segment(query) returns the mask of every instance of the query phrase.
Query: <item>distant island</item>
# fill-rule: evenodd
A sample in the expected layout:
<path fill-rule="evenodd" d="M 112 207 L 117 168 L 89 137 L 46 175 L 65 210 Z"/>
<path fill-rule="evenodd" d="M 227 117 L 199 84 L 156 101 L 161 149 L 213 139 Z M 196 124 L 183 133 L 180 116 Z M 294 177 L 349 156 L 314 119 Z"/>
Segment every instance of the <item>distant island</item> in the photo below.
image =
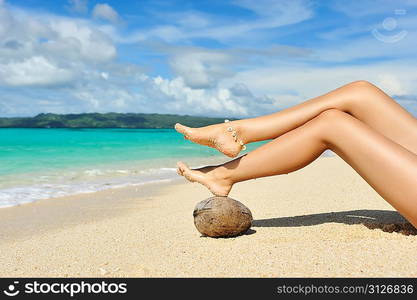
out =
<path fill-rule="evenodd" d="M 95 113 L 65 114 L 42 113 L 32 117 L 22 117 L 0 118 L 0 128 L 131 128 L 155 129 L 172 128 L 178 122 L 191 127 L 199 127 L 224 122 L 224 118 L 216 118 L 169 114 L 155 114 L 133 113 Z"/>

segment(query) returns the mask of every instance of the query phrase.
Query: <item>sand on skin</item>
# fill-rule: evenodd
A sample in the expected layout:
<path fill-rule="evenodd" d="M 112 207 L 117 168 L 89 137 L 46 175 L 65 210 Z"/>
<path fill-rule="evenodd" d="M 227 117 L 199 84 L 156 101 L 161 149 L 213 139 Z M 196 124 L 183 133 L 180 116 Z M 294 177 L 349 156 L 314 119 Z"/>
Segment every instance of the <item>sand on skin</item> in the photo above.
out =
<path fill-rule="evenodd" d="M 255 220 L 250 234 L 230 239 L 216 239 L 201 237 L 193 225 L 192 211 L 197 202 L 210 196 L 209 191 L 197 184 L 190 184 L 182 180 L 177 184 L 151 186 L 147 188 L 127 188 L 42 201 L 17 207 L 0 210 L 0 277 L 58 276 L 163 277 L 300 277 L 320 276 L 329 277 L 417 276 L 417 237 L 367 229 L 361 222 L 404 222 L 401 216 L 366 184 L 362 178 L 338 157 L 320 159 L 302 170 L 286 175 L 253 180 L 236 185 L 230 196 L 239 200 L 251 209 Z"/>

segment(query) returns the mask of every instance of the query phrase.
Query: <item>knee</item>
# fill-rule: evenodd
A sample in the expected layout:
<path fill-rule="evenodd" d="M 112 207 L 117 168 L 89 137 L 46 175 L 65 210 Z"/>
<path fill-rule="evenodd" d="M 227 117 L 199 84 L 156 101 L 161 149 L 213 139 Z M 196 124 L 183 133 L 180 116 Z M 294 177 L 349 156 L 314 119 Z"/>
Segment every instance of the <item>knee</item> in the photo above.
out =
<path fill-rule="evenodd" d="M 348 114 L 340 110 L 336 109 L 329 109 L 320 113 L 317 117 L 319 120 L 328 124 L 332 124 L 341 120 L 349 116 Z"/>
<path fill-rule="evenodd" d="M 381 98 L 377 96 L 380 92 L 379 88 L 370 82 L 365 80 L 359 80 L 350 83 L 345 86 L 346 90 L 347 99 L 348 99 L 347 111 L 351 112 L 355 111 L 357 107 L 367 107 L 377 99 Z"/>
<path fill-rule="evenodd" d="M 349 123 L 350 119 L 353 118 L 349 114 L 337 109 L 328 109 L 319 114 L 315 119 L 316 128 L 318 133 L 323 137 L 329 136 L 327 135 L 332 132 L 337 132 L 344 129 L 345 125 Z"/>
<path fill-rule="evenodd" d="M 356 88 L 366 88 L 364 89 L 375 87 L 371 82 L 364 80 L 356 80 L 358 81 L 354 81 L 348 84 L 348 86 Z"/>
<path fill-rule="evenodd" d="M 368 81 L 364 80 L 359 80 L 357 81 L 356 81 L 349 83 L 346 87 L 355 94 L 359 96 L 363 95 L 361 96 L 367 95 L 371 93 L 375 93 L 378 89 L 375 85 Z"/>

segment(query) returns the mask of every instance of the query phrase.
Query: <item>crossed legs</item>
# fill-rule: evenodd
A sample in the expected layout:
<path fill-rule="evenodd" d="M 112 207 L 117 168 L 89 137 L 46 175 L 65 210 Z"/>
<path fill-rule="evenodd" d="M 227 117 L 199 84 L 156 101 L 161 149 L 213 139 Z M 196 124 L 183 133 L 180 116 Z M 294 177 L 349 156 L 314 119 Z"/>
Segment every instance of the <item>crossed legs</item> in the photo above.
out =
<path fill-rule="evenodd" d="M 224 196 L 228 194 L 235 183 L 255 178 L 288 173 L 299 169 L 311 163 L 326 149 L 334 151 L 360 174 L 377 192 L 415 226 L 417 225 L 417 139 L 414 135 L 417 131 L 417 121 L 392 100 L 384 99 L 386 95 L 378 89 L 371 87 L 362 92 L 365 96 L 356 91 L 349 95 L 347 89 L 348 85 L 325 95 L 306 102 L 299 106 L 300 112 L 295 108 L 264 117 L 233 122 L 235 127 L 240 127 L 239 135 L 247 137 L 247 141 L 260 140 L 259 136 L 273 138 L 273 127 L 277 128 L 274 140 L 245 155 L 224 164 L 192 170 L 182 163 L 178 164 L 178 172 L 189 180 L 198 182 L 210 189 L 213 194 Z M 326 95 L 342 108 L 342 99 L 352 99 L 343 103 L 343 109 L 327 107 L 316 114 L 300 113 L 308 106 L 315 109 L 316 103 L 326 101 Z M 373 96 L 375 114 L 364 109 L 365 104 L 352 97 L 356 93 L 357 97 Z M 259 128 L 259 134 L 255 132 L 262 122 L 270 133 L 266 133 Z M 278 121 L 279 116 L 283 117 L 291 126 Z M 352 88 L 361 89 L 356 83 Z"/>
<path fill-rule="evenodd" d="M 226 124 L 219 124 L 198 128 L 190 128 L 177 123 L 175 128 L 187 138 L 197 143 L 213 147 L 231 157 L 237 157 L 242 147 L 233 141 L 233 138 L 225 134 L 227 126 L 232 126 L 241 140 L 246 144 L 253 142 L 273 139 L 304 124 L 326 110 L 335 109 L 348 113 L 390 139 L 417 154 L 417 120 L 390 97 L 371 83 L 364 81 L 355 81 L 323 95 L 309 100 L 293 107 L 268 115 L 255 118 L 233 121 Z"/>

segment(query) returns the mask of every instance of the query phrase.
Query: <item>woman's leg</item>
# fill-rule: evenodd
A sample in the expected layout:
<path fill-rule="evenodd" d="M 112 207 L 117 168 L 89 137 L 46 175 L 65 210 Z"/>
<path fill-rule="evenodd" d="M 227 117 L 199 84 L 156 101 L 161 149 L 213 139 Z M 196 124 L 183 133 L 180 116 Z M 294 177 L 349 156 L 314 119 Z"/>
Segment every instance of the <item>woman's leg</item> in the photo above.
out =
<path fill-rule="evenodd" d="M 350 114 L 393 141 L 417 154 L 417 120 L 390 97 L 377 87 L 365 81 L 357 81 L 341 87 L 326 94 L 312 99 L 290 108 L 268 115 L 260 117 L 235 121 L 225 124 L 218 124 L 200 128 L 189 128 L 177 123 L 176 130 L 183 134 L 189 139 L 197 143 L 214 147 L 228 156 L 235 157 L 241 149 L 241 145 L 237 144 L 225 129 L 231 125 L 236 131 L 239 139 L 245 144 L 253 142 L 275 138 L 304 124 L 326 110 L 331 109 L 336 109 Z"/>
<path fill-rule="evenodd" d="M 335 109 L 330 109 L 320 114 L 305 124 L 287 133 L 243 156 L 219 166 L 211 166 L 194 170 L 189 169 L 185 164 L 179 163 L 178 172 L 189 180 L 198 182 L 205 185 L 216 195 L 226 196 L 234 183 L 256 178 L 287 173 L 300 169 L 314 161 L 324 150 L 329 149 L 335 152 L 351 166 L 387 201 L 417 227 L 417 155 L 387 138 L 364 123 L 348 114 Z"/>

